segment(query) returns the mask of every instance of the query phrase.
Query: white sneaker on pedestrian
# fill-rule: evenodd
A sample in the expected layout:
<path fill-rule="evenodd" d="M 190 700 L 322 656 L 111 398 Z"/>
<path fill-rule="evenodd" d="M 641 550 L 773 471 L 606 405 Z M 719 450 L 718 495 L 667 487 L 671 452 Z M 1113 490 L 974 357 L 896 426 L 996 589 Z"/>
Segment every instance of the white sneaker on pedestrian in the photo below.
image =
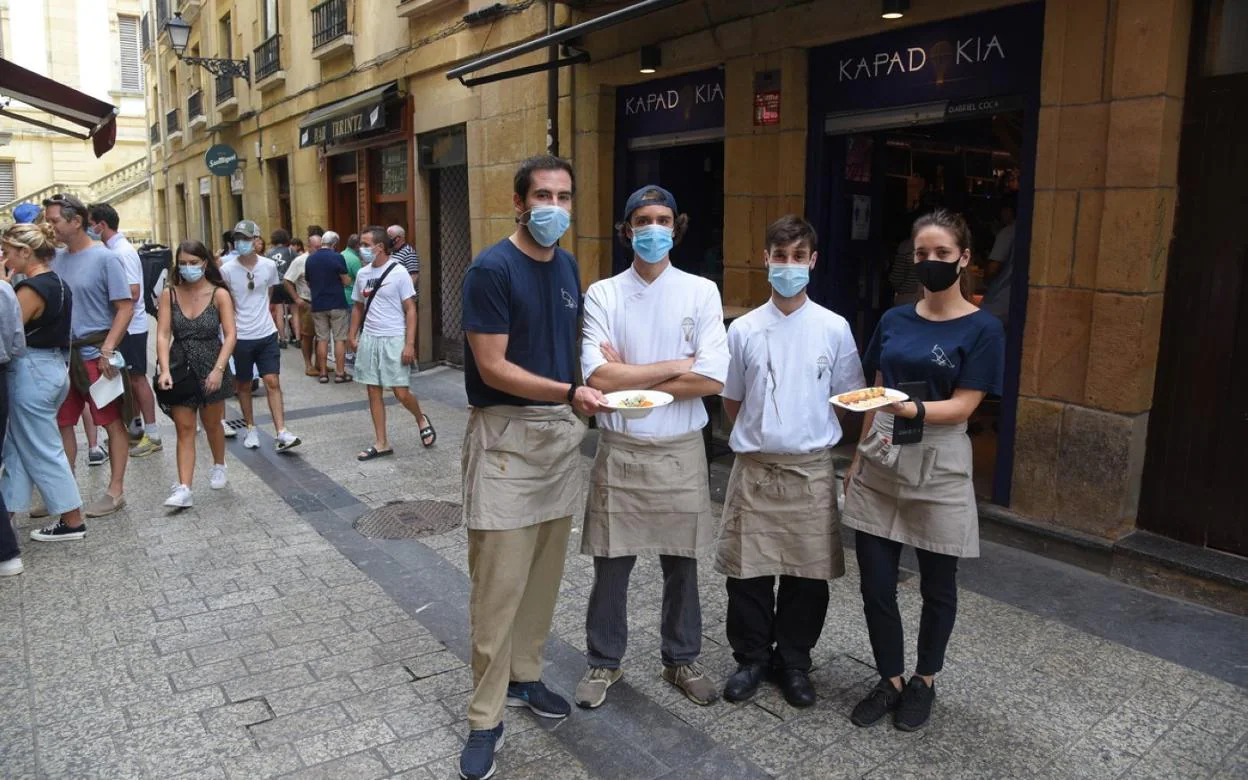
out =
<path fill-rule="evenodd" d="M 100 446 L 88 448 L 88 466 L 99 466 L 107 463 L 109 458 L 107 450 Z"/>
<path fill-rule="evenodd" d="M 20 555 L 5 561 L 0 562 L 0 576 L 15 576 L 24 572 L 24 566 Z"/>
<path fill-rule="evenodd" d="M 224 434 L 226 438 L 235 438 L 237 435 L 237 429 L 236 429 L 223 420 L 222 425 L 224 430 Z"/>
<path fill-rule="evenodd" d="M 258 430 L 253 427 L 249 427 L 245 436 L 243 444 L 244 447 L 250 449 L 257 449 L 259 446 Z"/>
<path fill-rule="evenodd" d="M 291 449 L 301 444 L 301 439 L 297 436 L 286 430 L 282 430 L 277 436 L 275 444 L 275 449 L 280 452 Z"/>
<path fill-rule="evenodd" d="M 218 490 L 225 488 L 227 484 L 227 476 L 225 464 L 214 464 L 211 471 L 210 484 L 211 489 Z"/>
<path fill-rule="evenodd" d="M 193 504 L 193 498 L 191 489 L 187 486 L 183 484 L 177 484 L 173 486 L 171 495 L 164 502 L 164 506 L 175 508 L 190 508 Z"/>

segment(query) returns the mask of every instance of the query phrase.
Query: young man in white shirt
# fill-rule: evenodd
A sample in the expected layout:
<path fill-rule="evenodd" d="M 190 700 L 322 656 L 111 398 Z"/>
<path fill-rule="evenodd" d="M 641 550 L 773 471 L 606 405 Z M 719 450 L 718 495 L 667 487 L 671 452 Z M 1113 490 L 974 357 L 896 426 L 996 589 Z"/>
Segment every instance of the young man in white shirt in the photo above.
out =
<path fill-rule="evenodd" d="M 270 288 L 281 283 L 274 260 L 257 255 L 254 241 L 259 235 L 259 227 L 252 220 L 242 220 L 234 227 L 234 247 L 239 256 L 223 264 L 221 272 L 235 299 L 237 341 L 233 355 L 238 399 L 247 427 L 244 446 L 250 449 L 259 448 L 259 438 L 254 423 L 252 396 L 252 382 L 253 368 L 257 369 L 266 388 L 266 396 L 276 431 L 275 449 L 281 453 L 302 443 L 299 437 L 286 430 L 280 376 L 281 364 L 277 330 L 269 311 Z"/>
<path fill-rule="evenodd" d="M 806 288 L 817 257 L 815 232 L 806 220 L 789 214 L 767 228 L 765 259 L 773 291 L 770 301 L 734 321 L 727 334 L 731 361 L 723 392 L 725 412 L 734 423 L 730 444 L 736 456 L 726 495 L 715 569 L 728 576 L 727 634 L 739 667 L 725 684 L 724 699 L 736 702 L 751 698 L 766 675 L 773 675 L 792 707 L 813 706 L 816 696 L 809 680 L 810 654 L 821 633 L 829 600 L 828 581 L 845 574 L 831 449 L 842 437 L 838 411 L 828 402 L 831 396 L 864 386 L 863 368 L 847 321 L 808 299 Z"/>
<path fill-rule="evenodd" d="M 155 413 L 155 398 L 148 377 L 147 347 L 149 326 L 143 286 L 144 278 L 142 264 L 137 252 L 123 233 L 119 232 L 119 214 L 110 204 L 95 204 L 89 207 L 91 230 L 122 262 L 134 301 L 133 315 L 119 349 L 125 360 L 131 386 L 142 422 L 142 427 L 129 453 L 131 457 L 142 458 L 162 450 L 163 446 Z"/>
<path fill-rule="evenodd" d="M 617 229 L 619 239 L 633 250 L 633 262 L 625 272 L 591 285 L 586 295 L 581 361 L 586 383 L 603 392 L 650 389 L 671 393 L 676 401 L 630 422 L 613 413 L 597 414 L 600 436 L 584 526 L 582 553 L 594 555 L 595 577 L 587 612 L 588 670 L 576 690 L 577 704 L 590 709 L 602 705 L 608 688 L 623 675 L 620 668 L 627 641 L 627 589 L 637 554 L 659 554 L 664 578 L 661 636 L 662 677 L 700 706 L 718 699 L 718 688 L 696 662 L 701 650 L 702 623 L 697 581 L 697 554 L 714 543 L 714 519 L 710 510 L 707 461 L 702 432 L 709 421 L 701 398 L 721 392 L 727 374 L 728 358 L 721 299 L 715 283 L 674 268 L 668 254 L 687 228 L 688 217 L 678 212 L 675 198 L 664 188 L 647 185 L 631 195 Z"/>
<path fill-rule="evenodd" d="M 375 436 L 374 445 L 357 454 L 357 460 L 364 461 L 394 454 L 388 442 L 384 390 L 389 388 L 403 407 L 413 415 L 419 427 L 422 445 L 427 448 L 436 442 L 436 433 L 427 416 L 422 413 L 418 400 L 410 391 L 411 367 L 415 360 L 415 342 L 416 322 L 415 293 L 410 276 L 387 252 L 391 244 L 384 228 L 369 225 L 360 233 L 360 256 L 364 264 L 357 275 L 354 288 L 349 340 L 350 349 L 356 353 L 355 381 L 366 384 Z"/>

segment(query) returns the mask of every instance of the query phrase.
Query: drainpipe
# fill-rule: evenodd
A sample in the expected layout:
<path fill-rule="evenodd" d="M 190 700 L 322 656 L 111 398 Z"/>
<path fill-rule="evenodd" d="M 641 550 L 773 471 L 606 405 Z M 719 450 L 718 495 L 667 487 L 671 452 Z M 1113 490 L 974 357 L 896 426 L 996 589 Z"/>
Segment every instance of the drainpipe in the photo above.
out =
<path fill-rule="evenodd" d="M 548 132 L 547 147 L 550 154 L 559 156 L 559 68 L 552 66 L 547 74 Z M 547 0 L 546 4 L 547 18 L 547 34 L 553 34 L 555 30 L 555 22 L 556 0 Z M 559 59 L 559 43 L 549 47 L 548 61 L 553 64 Z"/>

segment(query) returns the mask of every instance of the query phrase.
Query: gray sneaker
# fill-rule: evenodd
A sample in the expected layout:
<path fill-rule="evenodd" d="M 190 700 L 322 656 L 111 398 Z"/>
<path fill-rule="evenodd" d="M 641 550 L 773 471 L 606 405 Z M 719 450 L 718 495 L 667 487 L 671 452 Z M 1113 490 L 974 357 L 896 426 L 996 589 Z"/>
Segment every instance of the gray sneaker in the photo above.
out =
<path fill-rule="evenodd" d="M 702 667 L 696 663 L 691 663 L 686 665 L 664 666 L 662 674 L 663 679 L 681 690 L 687 698 L 697 704 L 705 706 L 715 702 L 719 696 L 718 686 L 713 683 L 706 675 Z"/>
<path fill-rule="evenodd" d="M 574 698 L 579 707 L 591 709 L 601 706 L 605 701 L 608 688 L 621 679 L 623 675 L 622 669 L 590 666 L 576 688 Z"/>
<path fill-rule="evenodd" d="M 114 497 L 106 493 L 85 506 L 84 511 L 85 516 L 89 518 L 96 518 L 106 516 L 114 513 L 122 509 L 126 503 L 125 495 Z"/>
<path fill-rule="evenodd" d="M 99 466 L 105 464 L 109 460 L 107 450 L 102 447 L 98 446 L 97 447 L 89 448 L 87 460 L 89 466 Z"/>

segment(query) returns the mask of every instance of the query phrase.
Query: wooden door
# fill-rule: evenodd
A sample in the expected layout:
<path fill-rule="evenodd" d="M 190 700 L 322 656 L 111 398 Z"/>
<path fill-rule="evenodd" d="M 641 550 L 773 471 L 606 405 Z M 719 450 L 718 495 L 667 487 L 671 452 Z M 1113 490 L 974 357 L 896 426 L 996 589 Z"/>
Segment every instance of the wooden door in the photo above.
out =
<path fill-rule="evenodd" d="M 1154 403 L 1149 423 L 1146 460 L 1138 521 L 1139 527 L 1190 543 L 1248 556 L 1248 503 L 1242 497 L 1244 442 L 1248 442 L 1248 233 L 1240 226 L 1248 207 L 1248 145 L 1244 141 L 1244 127 L 1248 127 L 1248 57 L 1233 52 L 1217 52 L 1223 27 L 1215 17 L 1211 22 L 1209 3 L 1199 3 L 1180 150 L 1177 225 L 1168 270 Z M 1213 16 L 1226 15 L 1227 8 L 1248 14 L 1248 0 L 1224 0 L 1213 6 Z"/>

